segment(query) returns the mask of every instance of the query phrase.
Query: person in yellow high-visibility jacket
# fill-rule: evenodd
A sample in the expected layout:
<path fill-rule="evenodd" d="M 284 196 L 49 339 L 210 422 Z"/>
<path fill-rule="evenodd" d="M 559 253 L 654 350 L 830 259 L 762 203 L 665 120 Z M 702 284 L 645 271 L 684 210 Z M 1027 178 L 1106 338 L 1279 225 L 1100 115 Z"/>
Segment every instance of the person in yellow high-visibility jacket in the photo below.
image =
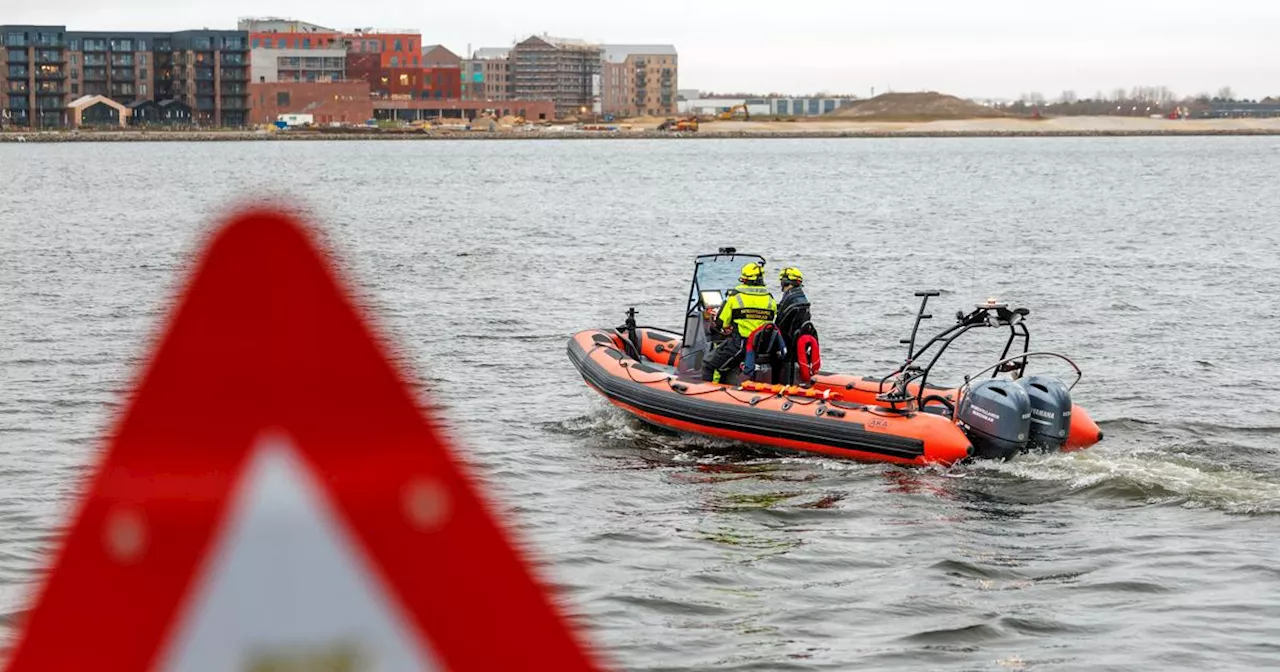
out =
<path fill-rule="evenodd" d="M 741 360 L 744 355 L 747 337 L 760 326 L 773 322 L 777 313 L 777 304 L 764 284 L 764 272 L 760 265 L 753 262 L 742 267 L 738 286 L 728 292 L 725 302 L 720 309 L 717 320 L 728 334 L 727 338 L 705 358 L 703 368 L 703 380 L 709 382 L 719 382 L 725 373 Z"/>

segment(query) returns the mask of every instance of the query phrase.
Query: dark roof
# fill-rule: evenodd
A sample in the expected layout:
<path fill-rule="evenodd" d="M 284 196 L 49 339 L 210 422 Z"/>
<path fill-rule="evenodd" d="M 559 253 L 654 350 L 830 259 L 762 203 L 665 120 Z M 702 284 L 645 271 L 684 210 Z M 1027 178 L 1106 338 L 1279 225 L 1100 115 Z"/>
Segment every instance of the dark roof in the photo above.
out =
<path fill-rule="evenodd" d="M 127 104 L 127 107 L 131 109 L 137 109 L 143 107 L 154 107 L 158 106 L 155 100 L 145 99 L 143 100 L 137 100 Z"/>

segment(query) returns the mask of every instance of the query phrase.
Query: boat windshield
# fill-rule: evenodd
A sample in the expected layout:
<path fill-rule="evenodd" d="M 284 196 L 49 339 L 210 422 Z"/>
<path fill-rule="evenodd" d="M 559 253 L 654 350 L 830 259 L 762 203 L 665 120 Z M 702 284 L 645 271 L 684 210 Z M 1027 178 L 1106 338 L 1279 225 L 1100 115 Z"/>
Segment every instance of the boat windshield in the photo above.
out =
<path fill-rule="evenodd" d="M 696 259 L 695 273 L 687 306 L 683 336 L 683 347 L 696 351 L 708 344 L 708 338 L 702 312 L 710 307 L 717 307 L 722 304 L 728 291 L 737 285 L 742 266 L 752 262 L 764 265 L 766 260 L 761 256 L 748 254 L 739 254 L 735 252 L 701 256 Z"/>
<path fill-rule="evenodd" d="M 763 265 L 765 261 L 763 257 L 752 255 L 733 254 L 735 255 L 716 255 L 698 259 L 695 277 L 696 289 L 700 292 L 718 291 L 721 295 L 736 286 L 742 266 L 752 262 Z"/>

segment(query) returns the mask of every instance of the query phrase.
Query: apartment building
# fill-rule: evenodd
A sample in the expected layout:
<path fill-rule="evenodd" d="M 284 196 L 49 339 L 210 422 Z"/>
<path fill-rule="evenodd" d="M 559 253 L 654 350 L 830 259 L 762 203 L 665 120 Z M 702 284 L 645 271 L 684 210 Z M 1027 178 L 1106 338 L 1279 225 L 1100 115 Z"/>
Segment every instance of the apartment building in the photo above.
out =
<path fill-rule="evenodd" d="M 0 100 L 0 125 L 51 128 L 65 125 L 67 97 L 65 60 L 66 35 L 64 26 L 0 25 L 0 69 L 5 79 L 3 96 Z"/>
<path fill-rule="evenodd" d="M 626 117 L 643 116 L 671 116 L 677 113 L 678 93 L 678 55 L 673 45 L 602 45 L 601 109 L 604 114 Z"/>
<path fill-rule="evenodd" d="M 247 35 L 242 31 L 195 30 L 170 33 L 113 31 L 66 31 L 64 26 L 0 26 L 6 94 L 0 118 L 6 124 L 37 127 L 58 127 L 72 124 L 67 110 L 71 102 L 95 96 L 108 98 L 124 107 L 141 100 L 177 100 L 191 108 L 195 124 L 238 127 L 247 121 L 248 102 L 247 93 L 249 58 Z"/>
<path fill-rule="evenodd" d="M 192 108 L 194 122 L 200 125 L 225 126 L 242 126 L 247 124 L 249 106 L 248 87 L 250 72 L 250 53 L 248 35 L 243 31 L 198 30 L 176 32 L 167 37 L 157 38 L 155 49 L 157 65 L 161 70 L 161 78 L 157 82 L 158 97 L 180 100 Z"/>
<path fill-rule="evenodd" d="M 523 100 L 549 100 L 554 102 L 557 116 L 579 115 L 593 110 L 596 102 L 601 65 L 601 47 L 581 41 L 544 36 L 531 37 L 515 45 L 511 50 L 510 93 L 513 98 Z"/>
<path fill-rule="evenodd" d="M 512 99 L 511 86 L 511 73 L 510 48 L 482 48 L 476 50 L 469 59 L 462 61 L 462 99 L 467 100 L 481 100 L 504 101 Z"/>

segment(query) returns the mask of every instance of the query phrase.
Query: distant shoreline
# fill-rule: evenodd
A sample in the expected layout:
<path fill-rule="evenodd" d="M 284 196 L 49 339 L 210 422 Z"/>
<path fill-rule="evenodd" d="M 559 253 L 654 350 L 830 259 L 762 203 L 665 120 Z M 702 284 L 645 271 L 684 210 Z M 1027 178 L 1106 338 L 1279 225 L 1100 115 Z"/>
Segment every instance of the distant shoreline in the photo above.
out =
<path fill-rule="evenodd" d="M 864 121 L 850 120 L 794 122 L 770 121 L 720 121 L 703 123 L 698 132 L 664 132 L 642 123 L 598 124 L 617 128 L 612 131 L 583 130 L 572 127 L 523 129 L 503 128 L 493 131 L 441 130 L 422 131 L 343 129 L 267 131 L 257 130 L 227 130 L 205 131 L 178 130 L 0 131 L 0 142 L 158 142 L 293 141 L 395 141 L 504 140 L 732 139 L 943 138 L 1058 137 L 1185 137 L 1208 136 L 1280 136 L 1280 119 L 1171 120 L 1127 117 L 1060 117 L 1043 120 L 1009 119 L 981 119 L 934 121 Z"/>

